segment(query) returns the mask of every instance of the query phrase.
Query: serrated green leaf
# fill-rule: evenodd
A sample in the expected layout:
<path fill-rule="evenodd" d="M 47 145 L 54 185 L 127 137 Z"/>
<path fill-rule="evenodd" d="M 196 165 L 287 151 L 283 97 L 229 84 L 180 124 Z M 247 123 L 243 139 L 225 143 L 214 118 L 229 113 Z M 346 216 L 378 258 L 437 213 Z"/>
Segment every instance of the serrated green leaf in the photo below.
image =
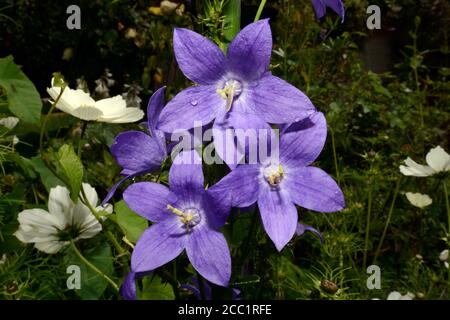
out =
<path fill-rule="evenodd" d="M 148 226 L 147 220 L 143 218 L 138 215 L 127 206 L 123 200 L 115 204 L 115 210 L 118 224 L 121 228 L 125 234 L 128 239 L 134 243 L 136 243 L 139 238 L 144 231 Z"/>
<path fill-rule="evenodd" d="M 71 265 L 76 265 L 80 267 L 81 279 L 81 288 L 74 290 L 80 298 L 84 300 L 89 300 L 98 299 L 103 294 L 109 283 L 100 275 L 91 269 L 77 256 L 72 247 L 69 247 L 64 258 L 64 262 L 67 267 Z M 96 247 L 86 250 L 82 253 L 85 258 L 105 274 L 111 276 L 113 272 L 113 259 L 111 249 L 107 242 L 100 242 Z"/>
<path fill-rule="evenodd" d="M 39 94 L 34 85 L 14 62 L 12 56 L 8 56 L 5 58 L 0 58 L 0 85 L 6 92 L 10 111 L 25 123 L 39 125 L 41 116 L 42 102 Z"/>
<path fill-rule="evenodd" d="M 162 282 L 161 278 L 153 275 L 148 275 L 143 280 L 143 288 L 141 294 L 141 299 L 146 300 L 174 300 L 175 298 L 173 290 L 171 285 Z"/>
<path fill-rule="evenodd" d="M 65 144 L 58 151 L 58 162 L 63 172 L 66 177 L 69 184 L 71 196 L 72 200 L 76 202 L 80 191 L 83 177 L 83 166 L 81 161 L 75 152 L 72 146 Z"/>

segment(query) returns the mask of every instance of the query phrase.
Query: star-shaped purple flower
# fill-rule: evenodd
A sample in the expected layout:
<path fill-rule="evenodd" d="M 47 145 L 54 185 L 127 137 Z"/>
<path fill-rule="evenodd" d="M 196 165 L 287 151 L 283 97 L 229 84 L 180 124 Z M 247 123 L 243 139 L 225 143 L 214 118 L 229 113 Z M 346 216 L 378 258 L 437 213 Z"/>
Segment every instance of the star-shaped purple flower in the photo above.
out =
<path fill-rule="evenodd" d="M 226 55 L 212 42 L 199 34 L 187 29 L 175 29 L 173 42 L 175 55 L 180 68 L 187 77 L 198 85 L 187 88 L 173 98 L 162 111 L 158 128 L 169 133 L 194 127 L 196 122 L 204 126 L 214 121 L 214 141 L 222 141 L 224 135 L 217 137 L 228 128 L 236 129 L 254 126 L 258 128 L 264 125 L 259 122 L 275 124 L 287 123 L 301 120 L 314 112 L 315 108 L 307 96 L 299 90 L 285 81 L 268 72 L 272 48 L 272 37 L 268 19 L 250 24 L 238 33 L 230 44 Z M 217 151 L 222 158 L 226 151 L 216 147 Z"/>
<path fill-rule="evenodd" d="M 155 92 L 150 99 L 147 108 L 147 125 L 150 135 L 140 131 L 127 131 L 119 134 L 111 147 L 111 151 L 116 161 L 123 169 L 120 174 L 125 176 L 115 184 L 108 193 L 102 203 L 107 203 L 111 198 L 119 186 L 126 180 L 136 176 L 158 170 L 167 155 L 164 133 L 157 128 L 157 125 L 161 111 L 164 106 L 164 100 L 165 86 Z"/>
<path fill-rule="evenodd" d="M 231 273 L 231 261 L 229 249 L 226 241 L 219 228 L 223 226 L 230 207 L 224 202 L 217 202 L 204 188 L 204 179 L 202 171 L 201 159 L 195 150 L 181 152 L 177 155 L 169 172 L 169 188 L 162 185 L 150 182 L 141 182 L 130 185 L 124 192 L 123 196 L 127 205 L 138 214 L 155 223 L 142 234 L 136 245 L 131 257 L 131 271 L 122 286 L 121 291 L 125 298 L 132 299 L 136 297 L 135 282 L 135 277 L 144 275 L 174 259 L 185 250 L 190 261 L 195 269 L 205 278 L 216 285 L 227 286 Z"/>
<path fill-rule="evenodd" d="M 322 212 L 331 212 L 338 211 L 344 208 L 345 204 L 343 193 L 333 179 L 321 169 L 309 166 L 318 156 L 323 148 L 326 139 L 327 127 L 325 118 L 322 113 L 318 112 L 308 118 L 291 125 L 281 133 L 280 140 L 279 159 L 268 159 L 263 163 L 255 165 L 240 165 L 208 190 L 218 198 L 223 197 L 222 202 L 229 200 L 231 206 L 240 207 L 245 207 L 257 202 L 265 230 L 279 251 L 288 243 L 296 231 L 298 219 L 296 205 L 312 210 Z"/>
<path fill-rule="evenodd" d="M 343 3 L 341 0 L 312 0 L 312 3 L 316 13 L 317 19 L 321 19 L 326 13 L 326 8 L 328 7 L 332 9 L 335 13 L 339 15 L 339 16 L 344 22 L 345 11 Z"/>

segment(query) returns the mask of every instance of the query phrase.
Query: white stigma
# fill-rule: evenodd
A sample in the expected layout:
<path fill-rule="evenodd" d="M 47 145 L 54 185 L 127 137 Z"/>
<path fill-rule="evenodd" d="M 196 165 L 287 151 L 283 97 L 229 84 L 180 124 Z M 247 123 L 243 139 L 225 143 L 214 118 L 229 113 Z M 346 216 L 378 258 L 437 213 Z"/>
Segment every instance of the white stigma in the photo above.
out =
<path fill-rule="evenodd" d="M 240 81 L 232 79 L 226 81 L 224 87 L 221 89 L 217 89 L 217 93 L 219 93 L 226 101 L 226 110 L 227 112 L 231 109 L 234 99 L 240 95 L 242 91 L 242 85 Z"/>

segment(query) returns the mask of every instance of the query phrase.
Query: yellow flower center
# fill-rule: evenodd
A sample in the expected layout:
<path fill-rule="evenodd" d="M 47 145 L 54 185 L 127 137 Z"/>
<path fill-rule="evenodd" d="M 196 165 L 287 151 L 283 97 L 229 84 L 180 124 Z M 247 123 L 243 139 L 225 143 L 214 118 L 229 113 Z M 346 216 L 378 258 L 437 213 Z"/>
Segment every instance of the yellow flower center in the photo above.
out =
<path fill-rule="evenodd" d="M 281 165 L 279 164 L 277 165 L 272 165 L 265 168 L 263 172 L 264 176 L 264 177 L 269 185 L 273 188 L 277 188 L 281 182 L 284 176 L 284 171 Z"/>
<path fill-rule="evenodd" d="M 227 113 L 231 109 L 234 99 L 240 95 L 242 91 L 242 83 L 236 80 L 229 80 L 224 83 L 225 84 L 224 88 L 215 90 L 219 94 L 220 94 L 223 99 L 226 100 L 226 109 Z"/>
<path fill-rule="evenodd" d="M 200 222 L 201 218 L 197 209 L 193 208 L 189 208 L 184 211 L 181 210 L 176 208 L 169 204 L 168 203 L 167 208 L 168 210 L 177 215 L 184 226 L 187 230 L 189 232 L 191 228 L 198 224 Z"/>

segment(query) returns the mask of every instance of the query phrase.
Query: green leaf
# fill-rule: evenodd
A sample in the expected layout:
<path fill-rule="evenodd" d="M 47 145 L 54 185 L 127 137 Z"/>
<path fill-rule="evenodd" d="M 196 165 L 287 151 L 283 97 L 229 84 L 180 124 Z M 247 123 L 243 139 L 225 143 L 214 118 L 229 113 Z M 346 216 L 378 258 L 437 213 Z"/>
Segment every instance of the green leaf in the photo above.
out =
<path fill-rule="evenodd" d="M 76 265 L 80 267 L 81 279 L 81 288 L 75 290 L 77 294 L 81 299 L 90 300 L 98 299 L 108 286 L 108 282 L 100 275 L 88 267 L 76 254 L 70 245 L 64 257 L 64 262 L 67 267 L 71 265 Z M 107 242 L 101 241 L 96 247 L 88 249 L 82 252 L 83 256 L 105 274 L 111 276 L 113 272 L 113 259 L 111 249 Z"/>
<path fill-rule="evenodd" d="M 162 282 L 161 278 L 157 276 L 153 275 L 148 275 L 143 280 L 143 289 L 141 293 L 141 299 L 146 300 L 174 300 L 175 298 L 173 290 L 171 285 Z"/>
<path fill-rule="evenodd" d="M 59 150 L 57 154 L 58 162 L 63 171 L 63 172 L 66 177 L 70 187 L 71 195 L 72 200 L 76 202 L 78 196 L 80 191 L 83 177 L 83 166 L 81 161 L 75 152 L 72 146 L 65 144 Z"/>
<path fill-rule="evenodd" d="M 147 220 L 143 218 L 138 215 L 127 206 L 123 200 L 115 204 L 115 210 L 117 217 L 117 222 L 125 234 L 128 239 L 133 242 L 136 243 L 139 238 L 143 232 L 148 226 Z"/>
<path fill-rule="evenodd" d="M 228 0 L 225 4 L 223 11 L 224 16 L 225 14 L 224 23 L 224 28 L 223 32 L 226 42 L 226 46 L 232 41 L 236 34 L 240 31 L 241 9 L 241 0 Z"/>
<path fill-rule="evenodd" d="M 36 156 L 30 159 L 27 159 L 37 173 L 39 173 L 42 183 L 49 193 L 50 189 L 59 185 L 61 186 L 65 186 L 65 184 L 57 177 L 50 171 L 40 156 Z"/>
<path fill-rule="evenodd" d="M 0 58 L 0 85 L 6 92 L 10 111 L 25 123 L 39 125 L 41 116 L 42 102 L 39 94 L 34 85 L 26 76 L 14 62 L 12 56 L 8 56 L 5 58 Z"/>

